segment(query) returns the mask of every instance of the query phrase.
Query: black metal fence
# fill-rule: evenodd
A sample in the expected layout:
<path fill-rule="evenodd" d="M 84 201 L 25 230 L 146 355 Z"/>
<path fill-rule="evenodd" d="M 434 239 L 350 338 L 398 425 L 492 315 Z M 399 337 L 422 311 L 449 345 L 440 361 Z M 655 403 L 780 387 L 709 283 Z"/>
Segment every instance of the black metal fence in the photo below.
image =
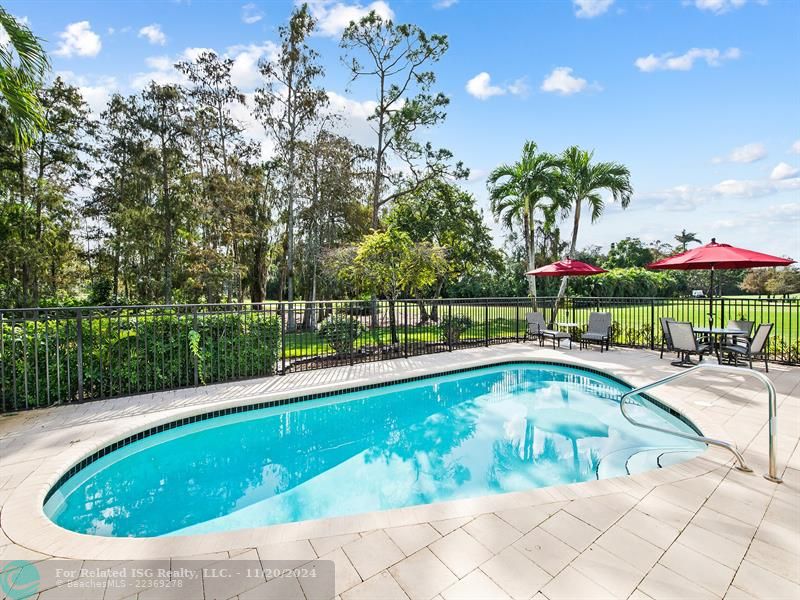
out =
<path fill-rule="evenodd" d="M 135 394 L 305 370 L 456 350 L 462 348 L 522 341 L 531 304 L 530 298 L 333 301 L 283 303 L 59 308 L 45 309 L 0 309 L 0 412 Z M 667 316 L 707 326 L 709 305 L 705 299 L 631 298 L 575 298 L 563 300 L 556 321 L 577 335 L 585 329 L 591 311 L 611 311 L 615 345 L 656 349 L 662 341 L 658 317 Z M 791 364 L 800 364 L 800 300 L 721 298 L 714 301 L 715 324 L 725 324 L 729 318 L 775 324 L 769 344 L 770 359 Z M 537 307 L 550 321 L 554 298 L 538 298 Z"/>

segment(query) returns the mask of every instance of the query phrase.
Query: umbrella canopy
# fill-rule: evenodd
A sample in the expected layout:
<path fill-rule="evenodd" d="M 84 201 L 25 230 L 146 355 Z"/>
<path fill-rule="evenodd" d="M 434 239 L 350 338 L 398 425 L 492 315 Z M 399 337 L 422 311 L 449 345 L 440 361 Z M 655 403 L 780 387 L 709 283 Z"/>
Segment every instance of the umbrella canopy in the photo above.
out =
<path fill-rule="evenodd" d="M 713 328 L 713 303 L 714 271 L 718 269 L 739 269 L 760 267 L 787 266 L 796 262 L 792 260 L 736 247 L 726 244 L 717 243 L 713 237 L 711 242 L 671 257 L 668 257 L 647 265 L 647 268 L 657 270 L 710 270 L 709 311 L 709 326 Z"/>
<path fill-rule="evenodd" d="M 566 276 L 584 276 L 600 274 L 607 272 L 604 269 L 579 261 L 566 258 L 566 259 L 549 264 L 527 272 L 526 275 L 559 277 Z"/>
<path fill-rule="evenodd" d="M 713 237 L 711 242 L 674 256 L 665 258 L 647 265 L 648 269 L 665 270 L 730 269 L 739 269 L 759 267 L 782 266 L 793 264 L 793 260 L 735 247 L 728 244 L 717 243 Z"/>

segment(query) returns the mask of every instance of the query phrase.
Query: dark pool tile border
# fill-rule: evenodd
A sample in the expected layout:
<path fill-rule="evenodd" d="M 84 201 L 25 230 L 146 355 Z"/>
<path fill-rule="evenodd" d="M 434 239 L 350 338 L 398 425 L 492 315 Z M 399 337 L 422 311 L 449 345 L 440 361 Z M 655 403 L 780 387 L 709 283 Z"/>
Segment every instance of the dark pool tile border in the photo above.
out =
<path fill-rule="evenodd" d="M 611 374 L 592 367 L 548 360 L 518 359 L 520 360 L 505 360 L 488 364 L 452 369 L 446 371 L 426 374 L 383 382 L 379 382 L 329 391 L 302 395 L 289 398 L 236 406 L 185 417 L 132 434 L 93 453 L 74 465 L 60 477 L 47 493 L 44 501 L 45 505 L 56 491 L 66 483 L 69 479 L 94 462 L 112 452 L 149 436 L 183 426 L 222 416 L 309 401 L 323 398 L 413 382 L 438 377 L 512 364 L 536 364 L 574 368 L 605 377 L 623 385 L 630 387 L 629 383 Z M 699 434 L 698 428 L 685 416 L 671 407 L 646 394 L 641 396 L 686 424 Z"/>

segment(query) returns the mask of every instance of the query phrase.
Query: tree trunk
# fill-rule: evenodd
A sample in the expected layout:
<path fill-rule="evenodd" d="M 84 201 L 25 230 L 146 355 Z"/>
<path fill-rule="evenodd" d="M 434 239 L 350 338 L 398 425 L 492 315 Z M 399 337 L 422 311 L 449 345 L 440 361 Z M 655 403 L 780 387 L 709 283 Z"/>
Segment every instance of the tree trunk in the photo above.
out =
<path fill-rule="evenodd" d="M 577 242 L 577 238 L 581 213 L 581 206 L 582 202 L 580 200 L 576 200 L 575 204 L 573 226 L 569 255 L 570 258 L 575 254 Z M 551 327 L 555 324 L 559 308 L 565 294 L 569 278 L 570 277 L 562 277 L 562 278 L 557 297 L 553 307 L 551 318 Z"/>
<path fill-rule="evenodd" d="M 397 331 L 396 312 L 395 308 L 396 300 L 390 299 L 388 302 L 389 314 L 389 318 L 391 337 L 391 346 L 393 350 L 399 347 L 399 339 Z"/>

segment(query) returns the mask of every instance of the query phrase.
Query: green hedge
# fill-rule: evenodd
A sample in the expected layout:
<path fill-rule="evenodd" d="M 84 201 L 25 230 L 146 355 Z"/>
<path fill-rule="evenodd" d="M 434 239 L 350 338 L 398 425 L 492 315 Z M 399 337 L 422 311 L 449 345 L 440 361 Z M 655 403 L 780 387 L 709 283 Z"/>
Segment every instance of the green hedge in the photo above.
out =
<path fill-rule="evenodd" d="M 81 324 L 82 344 L 83 394 L 86 399 L 163 390 L 203 383 L 210 383 L 238 378 L 274 375 L 280 351 L 280 322 L 274 314 L 251 311 L 240 313 L 208 314 L 194 317 L 190 314 L 138 314 L 134 317 L 122 311 L 117 316 L 83 319 Z M 0 411 L 75 401 L 78 397 L 78 322 L 72 319 L 43 319 L 18 323 L 4 319 L 0 333 Z"/>

